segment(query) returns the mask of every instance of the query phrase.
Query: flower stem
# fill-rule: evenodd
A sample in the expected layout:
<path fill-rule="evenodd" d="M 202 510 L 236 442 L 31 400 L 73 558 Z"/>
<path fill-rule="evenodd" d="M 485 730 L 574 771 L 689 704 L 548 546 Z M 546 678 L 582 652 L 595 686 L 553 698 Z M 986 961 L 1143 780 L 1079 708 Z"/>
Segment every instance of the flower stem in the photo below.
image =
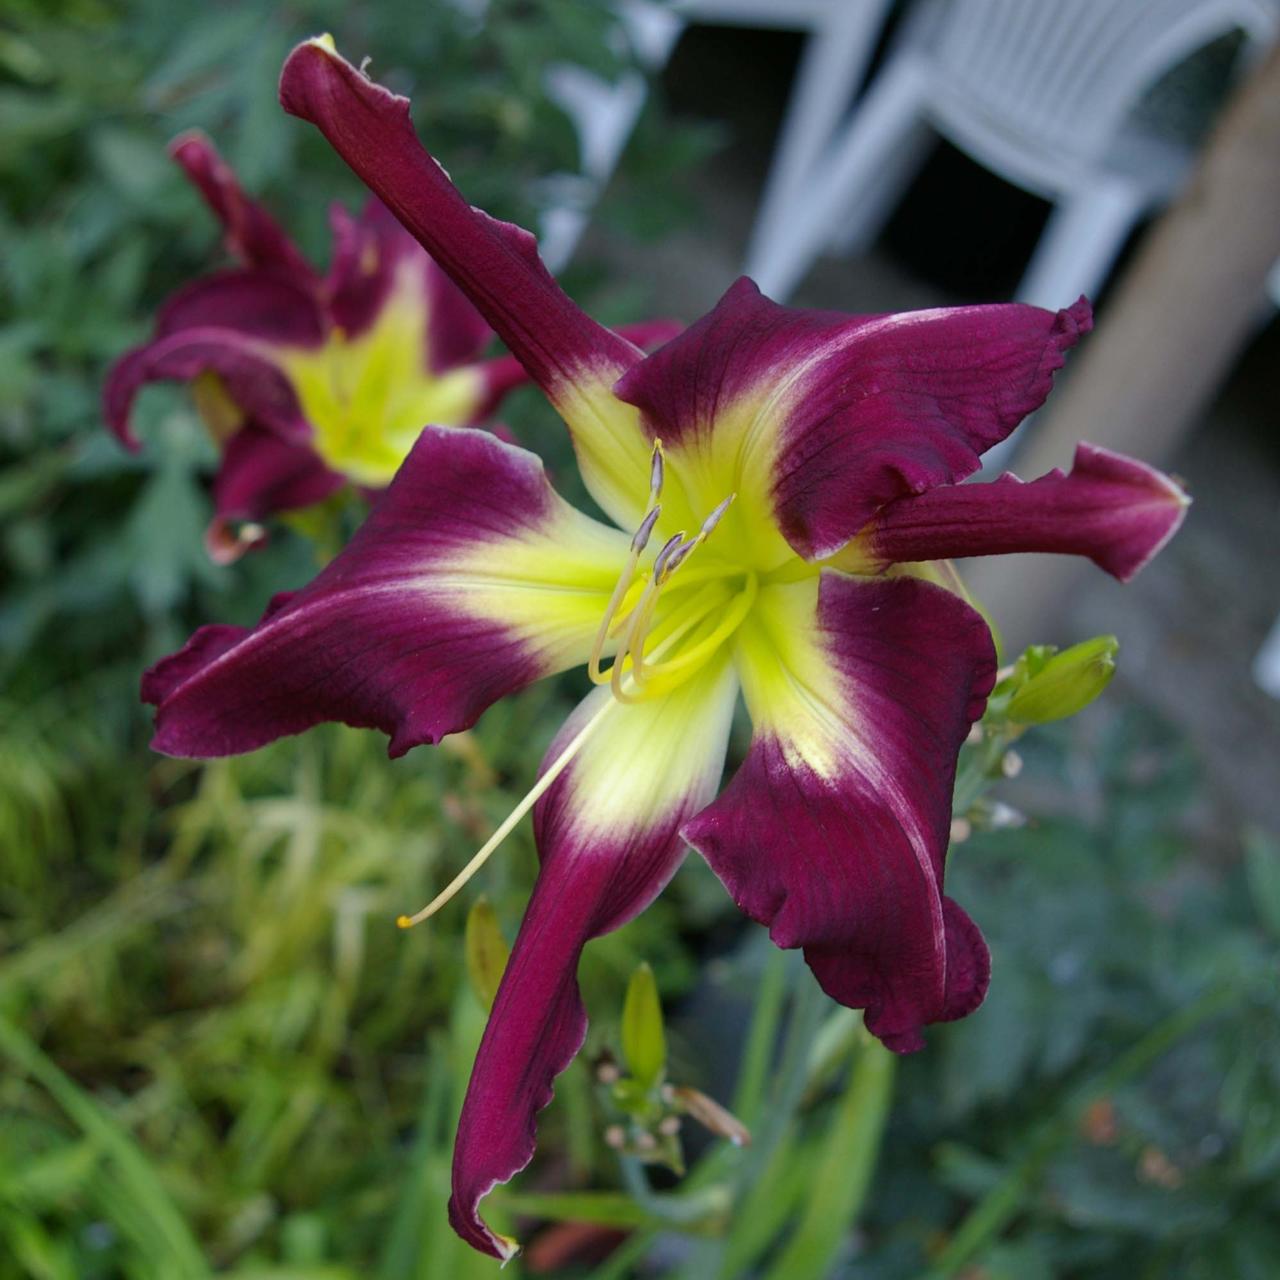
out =
<path fill-rule="evenodd" d="M 766 1280 L 790 1280 L 798 1276 L 828 1275 L 864 1204 L 878 1159 L 892 1103 L 896 1056 L 864 1031 L 847 1084 L 811 1178 L 811 1192 L 805 1203 L 800 1222 L 766 1275 Z"/>

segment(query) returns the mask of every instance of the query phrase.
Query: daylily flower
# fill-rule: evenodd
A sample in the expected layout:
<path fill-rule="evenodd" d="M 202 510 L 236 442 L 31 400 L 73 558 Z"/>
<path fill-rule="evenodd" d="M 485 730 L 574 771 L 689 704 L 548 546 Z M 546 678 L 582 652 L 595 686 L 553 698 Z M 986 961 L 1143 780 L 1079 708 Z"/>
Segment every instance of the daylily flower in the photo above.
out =
<path fill-rule="evenodd" d="M 531 235 L 471 208 L 417 141 L 406 101 L 370 81 L 322 38 L 299 45 L 285 65 L 280 89 L 286 110 L 313 123 L 467 294 L 567 421 L 586 485 L 612 525 L 577 512 L 552 490 L 536 456 L 487 434 L 429 425 L 354 541 L 307 588 L 273 603 L 256 628 L 208 627 L 146 675 L 143 696 L 157 705 L 157 749 L 198 758 L 245 751 L 327 719 L 386 731 L 393 756 L 471 725 L 489 703 L 541 677 L 585 663 L 595 685 L 551 744 L 534 788 L 420 919 L 451 897 L 530 808 L 542 866 L 474 1064 L 455 1151 L 450 1219 L 464 1239 L 499 1258 L 516 1248 L 480 1219 L 479 1201 L 531 1160 L 536 1117 L 587 1031 L 575 971 L 585 942 L 630 920 L 663 888 L 691 844 L 780 947 L 801 947 L 820 985 L 895 1051 L 918 1049 L 925 1024 L 964 1016 L 982 1001 L 989 958 L 977 925 L 941 891 L 957 753 L 994 683 L 996 662 L 988 626 L 931 561 L 1025 549 L 1087 555 L 1121 580 L 1130 577 L 1178 527 L 1187 499 L 1171 480 L 1141 463 L 1082 444 L 1071 473 L 969 486 L 957 483 L 1045 397 L 1065 352 L 1091 324 L 1084 300 L 1057 314 L 1017 304 L 865 317 L 781 308 L 740 280 L 706 318 L 650 356 L 593 322 L 566 297 L 539 262 Z M 717 798 L 731 719 L 740 692 L 754 725 L 750 749 L 733 779 Z"/>
<path fill-rule="evenodd" d="M 197 405 L 223 455 L 212 489 L 216 515 L 205 538 L 213 559 L 228 563 L 265 536 L 259 521 L 271 513 L 311 506 L 350 482 L 372 492 L 386 487 L 424 424 L 469 425 L 485 421 L 508 391 L 527 379 L 522 366 L 511 356 L 482 360 L 493 334 L 483 317 L 397 220 L 373 197 L 357 219 L 338 204 L 330 210 L 335 252 L 327 275 L 316 270 L 264 208 L 249 198 L 207 137 L 191 132 L 175 139 L 169 150 L 224 228 L 226 247 L 240 265 L 197 280 L 177 292 L 161 307 L 153 340 L 126 353 L 112 369 L 104 391 L 105 419 L 130 449 L 139 447 L 128 422 L 135 395 L 144 384 L 158 380 L 190 381 Z M 643 346 L 672 337 L 678 326 L 662 321 L 628 330 Z"/>

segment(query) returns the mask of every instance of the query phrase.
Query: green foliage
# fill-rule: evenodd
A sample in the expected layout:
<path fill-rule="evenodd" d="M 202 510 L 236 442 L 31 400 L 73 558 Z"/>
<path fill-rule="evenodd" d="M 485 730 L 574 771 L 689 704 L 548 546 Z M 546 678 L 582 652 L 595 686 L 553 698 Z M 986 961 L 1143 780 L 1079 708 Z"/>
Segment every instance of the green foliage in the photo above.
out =
<path fill-rule="evenodd" d="M 407 934 L 393 920 L 443 886 L 519 796 L 578 689 L 553 684 L 492 709 L 473 733 L 389 763 L 376 737 L 330 728 L 201 768 L 146 753 L 138 671 L 204 620 L 250 621 L 273 592 L 306 579 L 316 562 L 308 534 L 279 528 L 270 547 L 228 570 L 211 567 L 200 544 L 212 452 L 182 393 L 150 390 L 140 405 L 141 455 L 126 455 L 101 429 L 97 389 L 109 360 L 144 334 L 160 297 L 216 260 L 216 229 L 162 152 L 174 132 L 200 124 L 317 258 L 324 257 L 326 204 L 362 195 L 318 137 L 277 110 L 274 77 L 291 41 L 326 28 L 414 99 L 420 120 L 468 194 L 501 215 L 530 220 L 550 172 L 574 166 L 572 133 L 541 91 L 541 67 L 566 57 L 606 72 L 621 64 L 601 39 L 604 7 L 575 0 L 491 0 L 492 23 L 479 29 L 446 4 L 219 6 L 196 11 L 153 0 L 8 4 L 0 37 L 0 569 L 0 1060 L 0 1280 L 160 1280 L 220 1273 L 246 1280 L 467 1279 L 496 1269 L 457 1241 L 445 1219 L 452 1137 L 504 937 L 513 936 L 536 866 L 524 828 L 456 904 Z M 537 1240 L 540 1223 L 578 1223 L 632 1233 L 605 1263 L 562 1264 L 559 1275 L 882 1280 L 1269 1277 L 1280 1254 L 1280 878 L 1275 841 L 1255 833 L 1242 864 L 1230 831 L 1209 844 L 1187 821 L 1196 772 L 1183 743 L 1138 711 L 1083 736 L 1062 725 L 1018 739 L 1031 783 L 1071 778 L 1071 808 L 1018 827 L 985 794 L 1010 768 L 1013 722 L 995 717 L 963 758 L 957 804 L 973 834 L 953 851 L 949 886 L 987 931 L 996 965 L 989 1001 L 971 1020 L 933 1031 L 928 1052 L 896 1064 L 820 994 L 797 957 L 776 953 L 736 917 L 705 868 L 693 863 L 637 922 L 588 946 L 581 979 L 593 1026 L 585 1060 L 638 1041 L 619 1013 L 637 965 L 653 965 L 645 1019 L 667 999 L 663 1054 L 629 1051 L 644 1123 L 715 1116 L 702 1102 L 725 1101 L 751 1132 L 750 1146 L 688 1138 L 692 1168 L 680 1183 L 601 1140 L 620 1107 L 579 1062 L 559 1080 L 533 1169 L 487 1205 L 499 1226 Z M 655 235 L 678 204 L 671 179 L 704 152 L 707 136 L 673 128 L 654 107 L 600 216 L 614 230 Z M 734 1082 L 702 1062 L 678 1000 L 702 975 L 701 990 L 745 1009 Z M 524 395 L 511 408 L 516 428 L 567 457 L 546 410 Z M 591 297 L 610 320 L 640 309 L 633 286 L 613 281 Z"/>

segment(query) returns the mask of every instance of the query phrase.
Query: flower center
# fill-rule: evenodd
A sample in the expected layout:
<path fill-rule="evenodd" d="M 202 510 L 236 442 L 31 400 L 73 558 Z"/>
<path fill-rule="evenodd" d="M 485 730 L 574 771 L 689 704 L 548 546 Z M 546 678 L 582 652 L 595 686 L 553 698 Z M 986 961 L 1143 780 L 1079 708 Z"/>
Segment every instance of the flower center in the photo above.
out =
<path fill-rule="evenodd" d="M 452 426 L 468 423 L 480 400 L 482 391 L 478 370 L 466 366 L 437 374 L 431 371 L 427 346 L 427 315 L 421 294 L 404 273 L 368 330 L 353 338 L 336 328 L 321 348 L 289 351 L 283 362 L 297 393 L 304 416 L 313 427 L 315 449 L 332 468 L 363 484 L 381 488 L 389 483 L 425 423 Z"/>
<path fill-rule="evenodd" d="M 669 538 L 656 555 L 649 570 L 641 572 L 640 565 L 658 521 L 665 466 L 661 440 L 653 448 L 648 509 L 633 538 L 629 554 L 602 619 L 587 668 L 593 683 L 609 685 L 615 701 L 632 704 L 664 695 L 695 675 L 742 623 L 759 592 L 756 574 L 749 570 L 734 570 L 720 563 L 682 571 L 694 553 L 710 536 L 737 495 L 731 493 L 710 512 L 693 538 L 682 531 Z M 611 667 L 603 671 L 601 664 L 606 647 L 617 640 Z M 741 584 L 732 588 L 729 582 L 739 579 Z"/>
<path fill-rule="evenodd" d="M 711 511 L 692 538 L 681 532 L 667 539 L 646 571 L 640 567 L 660 516 L 665 463 L 661 441 L 656 441 L 652 455 L 648 509 L 633 537 L 629 552 L 598 629 L 588 666 L 589 677 L 598 685 L 608 684 L 611 692 L 542 773 L 536 783 L 451 882 L 416 914 L 397 917 L 398 927 L 409 928 L 431 917 L 460 891 L 577 756 L 602 723 L 622 705 L 646 701 L 671 692 L 699 672 L 744 621 L 759 592 L 756 572 L 719 563 L 685 567 L 698 549 L 709 538 L 736 497 L 732 493 Z M 602 670 L 603 654 L 612 641 L 617 641 L 611 667 Z"/>

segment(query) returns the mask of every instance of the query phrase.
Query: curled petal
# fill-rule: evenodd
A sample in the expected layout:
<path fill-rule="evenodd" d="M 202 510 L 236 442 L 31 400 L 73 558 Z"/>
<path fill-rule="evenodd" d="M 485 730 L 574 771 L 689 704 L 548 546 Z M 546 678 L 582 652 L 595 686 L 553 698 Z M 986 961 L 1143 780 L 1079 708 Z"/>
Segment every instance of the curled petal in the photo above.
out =
<path fill-rule="evenodd" d="M 744 626 L 739 647 L 743 686 L 755 730 L 747 758 L 721 797 L 683 828 L 746 913 L 769 926 L 771 938 L 781 947 L 801 947 L 822 988 L 846 1006 L 866 1009 L 866 1026 L 892 1049 L 905 1052 L 921 1046 L 923 1025 L 965 1015 L 982 1001 L 990 967 L 980 933 L 961 909 L 942 895 L 957 752 L 995 682 L 995 656 L 988 628 L 976 611 L 945 590 L 913 578 L 858 580 L 825 570 L 821 578 L 762 590 L 758 616 Z"/>
<path fill-rule="evenodd" d="M 463 1109 L 455 1148 L 450 1219 L 458 1233 L 477 1249 L 505 1259 L 515 1251 L 515 1243 L 492 1232 L 477 1213 L 482 1197 L 528 1164 L 535 1147 L 536 1113 L 551 1101 L 553 1081 L 580 1049 L 588 1026 L 575 975 L 583 946 L 591 938 L 619 927 L 646 907 L 671 877 L 683 854 L 679 825 L 713 795 L 722 767 L 737 685 L 728 662 L 721 661 L 668 697 L 628 707 L 611 702 L 607 689 L 594 692 L 579 706 L 547 753 L 543 771 L 596 715 L 605 717 L 586 745 L 539 802 L 534 815 L 541 870 L 482 1039 Z"/>
<path fill-rule="evenodd" d="M 256 520 L 275 512 L 306 507 L 322 501 L 347 482 L 343 476 L 330 470 L 308 445 L 287 439 L 250 423 L 239 430 L 227 441 L 213 487 L 215 509 L 219 518 L 225 521 Z"/>
<path fill-rule="evenodd" d="M 749 280 L 739 280 L 709 315 L 629 372 L 615 388 L 619 397 L 640 408 L 645 429 L 677 454 L 696 455 L 708 491 L 694 497 L 694 508 L 715 500 L 711 493 L 738 491 L 741 502 L 771 515 L 788 544 L 807 559 L 831 556 L 888 501 L 960 480 L 977 469 L 981 453 L 1003 438 L 1044 400 L 1067 349 L 1092 325 L 1087 302 L 1056 314 L 1016 303 L 865 317 L 783 308 L 764 298 Z"/>
<path fill-rule="evenodd" d="M 877 564 L 1018 552 L 1049 552 L 1085 556 L 1121 581 L 1128 581 L 1168 542 L 1183 520 L 1190 499 L 1168 476 L 1137 460 L 1085 443 L 1079 444 L 1070 474 L 1055 470 L 1027 484 L 1009 473 L 992 483 L 944 487 L 888 504 L 847 551 Z"/>
<path fill-rule="evenodd" d="M 613 400 L 608 388 L 642 356 L 637 347 L 593 321 L 564 294 L 539 258 L 533 235 L 511 224 L 500 222 L 469 205 L 415 136 L 407 100 L 378 85 L 337 54 L 327 37 L 301 43 L 285 62 L 279 91 L 285 110 L 316 125 L 334 147 L 468 297 L 570 424 L 588 488 L 609 514 L 624 524 L 633 524 L 645 495 L 630 492 L 634 478 L 647 464 L 648 446 L 637 426 L 635 413 Z"/>
<path fill-rule="evenodd" d="M 147 383 L 166 380 L 189 381 L 209 372 L 218 375 L 229 398 L 263 427 L 297 440 L 305 440 L 310 432 L 291 383 L 274 359 L 270 345 L 227 328 L 183 328 L 127 353 L 112 367 L 103 389 L 103 413 L 110 428 L 127 447 L 135 450 L 139 444 L 130 427 L 130 411 L 138 390 Z"/>
<path fill-rule="evenodd" d="M 227 644 L 227 629 L 219 629 L 216 653 L 199 632 L 185 651 L 161 663 L 144 683 L 144 694 L 158 695 L 154 747 L 168 754 L 204 757 L 244 752 L 329 719 L 389 733 L 393 756 L 472 724 L 489 703 L 538 677 L 584 661 L 626 548 L 626 537 L 576 512 L 551 491 L 537 459 L 480 431 L 427 427 L 392 485 L 345 550 L 310 584 Z"/>
<path fill-rule="evenodd" d="M 267 211 L 245 194 L 234 174 L 207 137 L 199 131 L 191 131 L 178 136 L 169 145 L 170 154 L 197 188 L 223 227 L 229 251 L 246 265 L 294 279 L 313 290 L 318 282 L 309 263 Z"/>

